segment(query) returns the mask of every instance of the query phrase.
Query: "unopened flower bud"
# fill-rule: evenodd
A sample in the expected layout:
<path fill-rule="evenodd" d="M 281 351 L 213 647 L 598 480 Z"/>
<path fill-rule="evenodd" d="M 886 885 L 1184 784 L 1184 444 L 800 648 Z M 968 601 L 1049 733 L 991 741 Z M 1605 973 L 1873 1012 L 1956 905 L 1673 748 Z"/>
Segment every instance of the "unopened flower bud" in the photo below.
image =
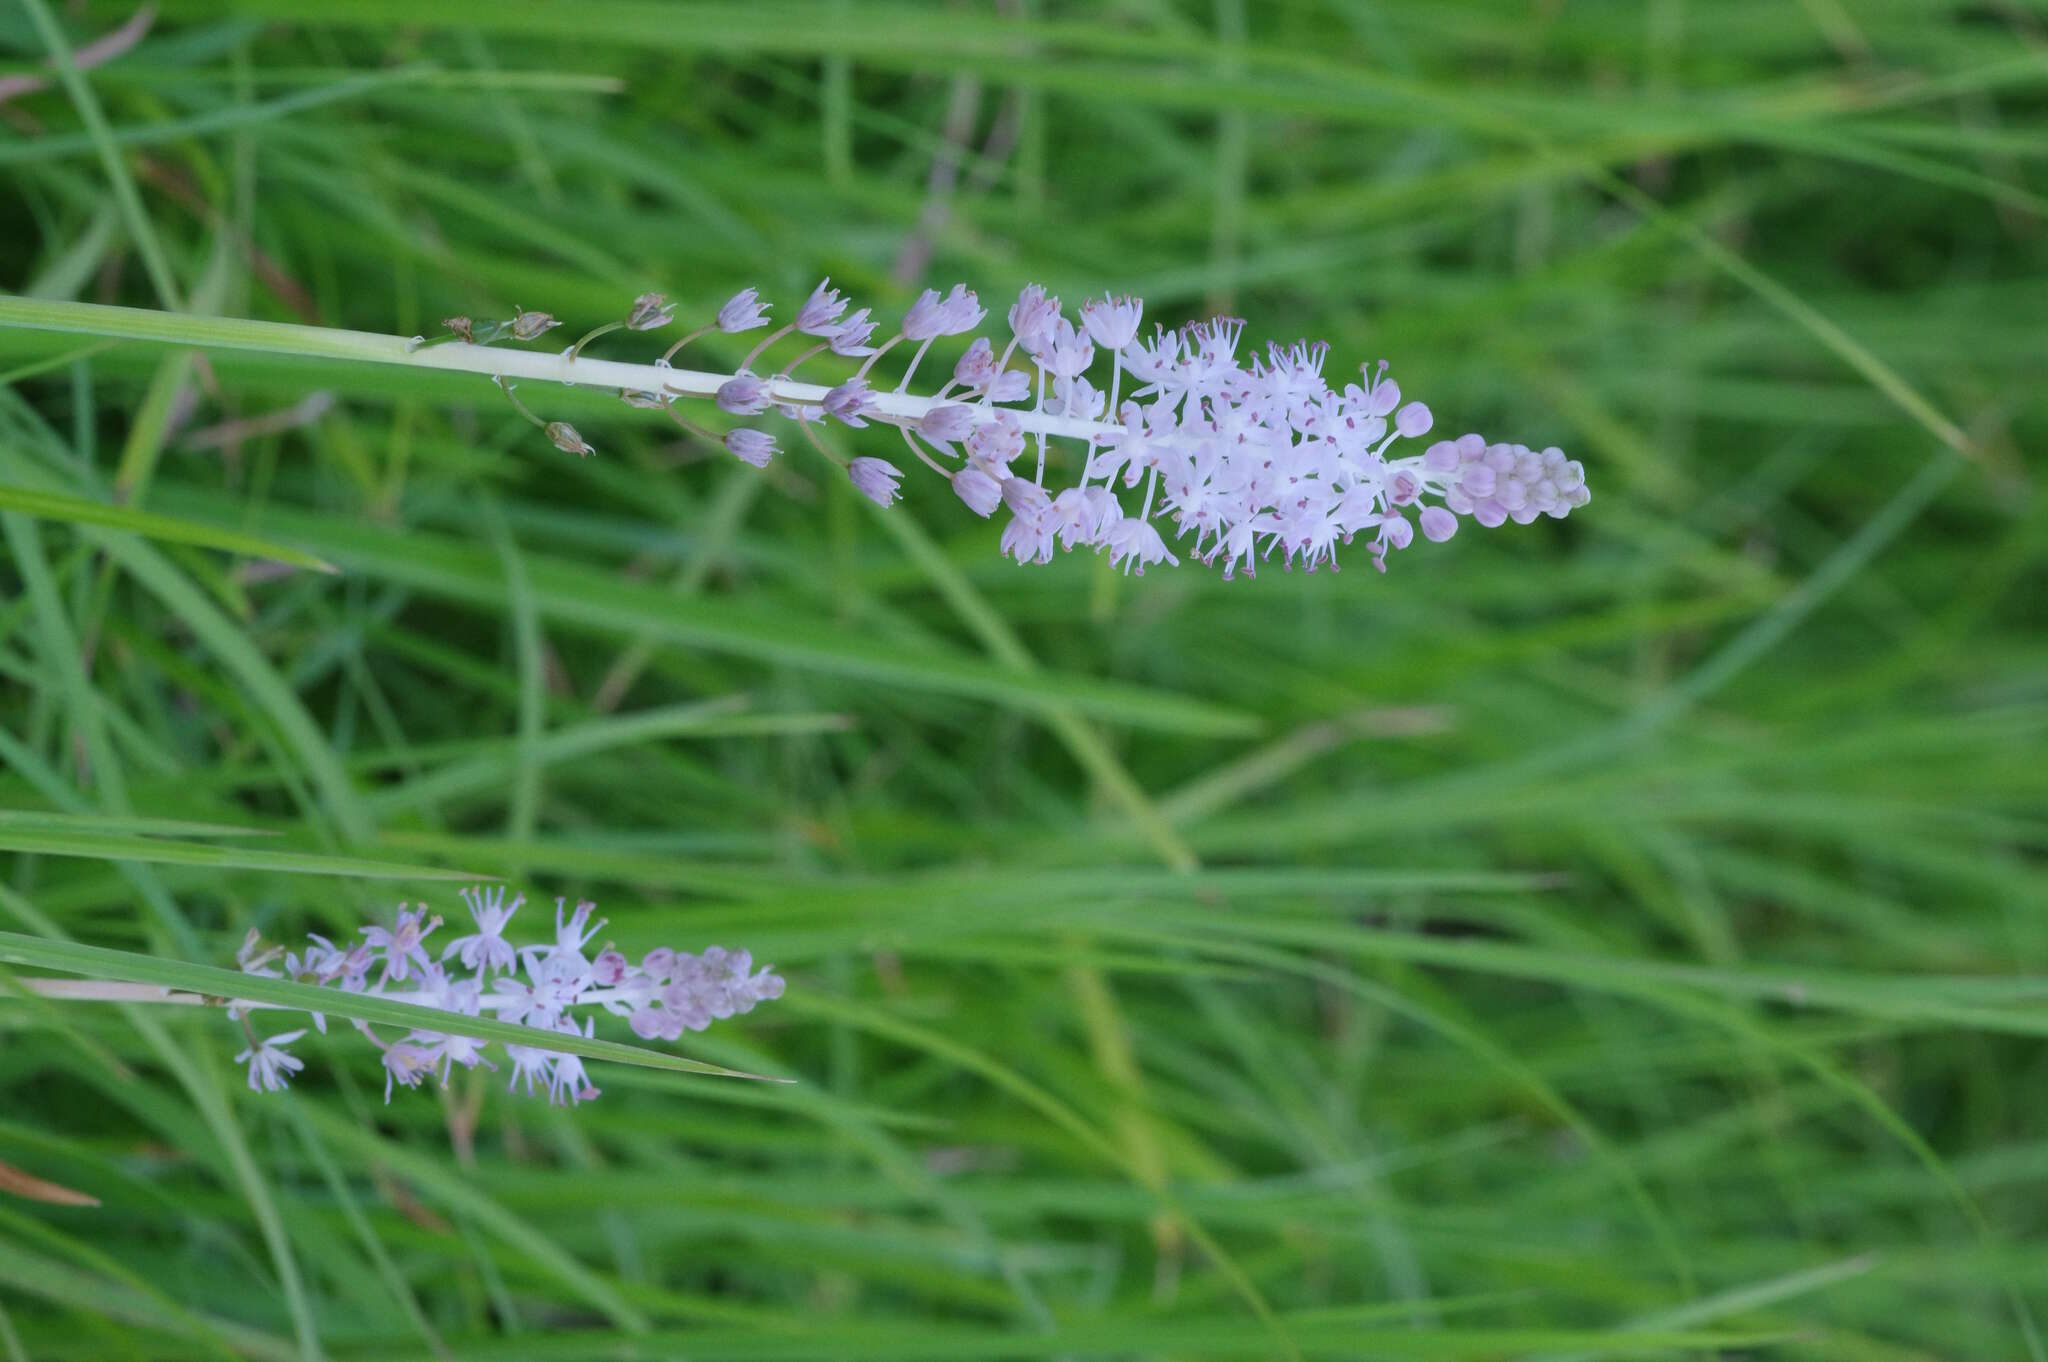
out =
<path fill-rule="evenodd" d="M 983 518 L 988 518 L 1003 500 L 1003 488 L 997 480 L 976 466 L 969 466 L 952 475 L 951 481 L 956 494 L 970 509 Z"/>
<path fill-rule="evenodd" d="M 1028 351 L 1037 348 L 1041 338 L 1061 315 L 1061 302 L 1056 296 L 1048 296 L 1042 286 L 1032 283 L 1021 290 L 1018 300 L 1009 310 L 1008 318 L 1013 334 Z"/>
<path fill-rule="evenodd" d="M 873 353 L 873 347 L 869 344 L 877 324 L 870 318 L 870 309 L 862 308 L 850 314 L 836 326 L 829 342 L 832 353 L 844 358 L 861 358 Z"/>
<path fill-rule="evenodd" d="M 1014 413 L 1004 412 L 997 415 L 996 419 L 977 426 L 967 440 L 969 459 L 1002 476 L 1008 476 L 1008 466 L 1024 449 L 1025 441 L 1019 420 Z"/>
<path fill-rule="evenodd" d="M 716 323 L 719 330 L 729 334 L 739 333 L 759 328 L 768 322 L 768 309 L 758 301 L 757 289 L 747 288 L 732 297 L 717 312 Z"/>
<path fill-rule="evenodd" d="M 764 411 L 771 405 L 768 384 L 760 378 L 743 374 L 726 381 L 717 390 L 715 400 L 720 409 L 734 415 L 754 415 Z"/>
<path fill-rule="evenodd" d="M 1028 479 L 1012 476 L 1002 483 L 1002 498 L 1013 514 L 1023 519 L 1036 520 L 1046 515 L 1051 507 L 1050 499 L 1042 487 Z"/>
<path fill-rule="evenodd" d="M 863 428 L 868 424 L 860 414 L 867 408 L 871 394 L 866 379 L 854 378 L 829 390 L 822 401 L 824 411 L 852 428 Z"/>
<path fill-rule="evenodd" d="M 935 290 L 926 290 L 907 312 L 901 327 L 903 335 L 910 340 L 925 341 L 938 336 L 959 334 L 978 326 L 985 314 L 973 292 L 956 284 L 943 299 Z"/>
<path fill-rule="evenodd" d="M 976 425 L 973 409 L 961 404 L 944 404 L 931 408 L 918 423 L 919 432 L 935 443 L 945 445 L 964 439 L 972 433 Z"/>
<path fill-rule="evenodd" d="M 881 459 L 863 457 L 852 460 L 848 468 L 849 478 L 856 489 L 878 505 L 886 508 L 896 500 L 901 472 L 893 465 Z"/>
<path fill-rule="evenodd" d="M 818 285 L 799 311 L 796 322 L 798 331 L 829 340 L 837 331 L 840 317 L 848 304 L 839 292 L 828 288 L 829 277 Z"/>
<path fill-rule="evenodd" d="M 765 468 L 777 451 L 777 443 L 773 436 L 765 432 L 748 428 L 737 428 L 726 433 L 723 441 L 727 450 L 743 461 L 757 468 Z"/>

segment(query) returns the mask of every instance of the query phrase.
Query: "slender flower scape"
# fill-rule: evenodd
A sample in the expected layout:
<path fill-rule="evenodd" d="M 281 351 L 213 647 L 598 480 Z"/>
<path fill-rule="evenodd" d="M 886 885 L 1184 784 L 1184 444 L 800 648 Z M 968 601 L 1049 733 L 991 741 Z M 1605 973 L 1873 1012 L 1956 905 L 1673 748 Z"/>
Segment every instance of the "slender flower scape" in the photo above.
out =
<path fill-rule="evenodd" d="M 748 419 L 772 410 L 798 423 L 807 441 L 842 468 L 857 491 L 885 507 L 897 499 L 901 471 L 879 458 L 844 459 L 827 448 L 817 427 L 893 425 L 912 456 L 948 481 L 957 497 L 980 517 L 1006 511 L 1000 546 L 1020 563 L 1048 563 L 1055 552 L 1091 547 L 1128 572 L 1187 558 L 1251 577 L 1262 563 L 1336 570 L 1338 549 L 1362 537 L 1376 569 L 1420 537 L 1442 543 L 1467 519 L 1487 528 L 1565 516 L 1590 500 L 1583 468 L 1554 447 L 1538 450 L 1468 434 L 1409 452 L 1436 424 L 1426 404 L 1407 400 L 1381 360 L 1338 388 L 1324 376 L 1328 345 L 1304 341 L 1256 352 L 1243 343 L 1244 322 L 1223 317 L 1142 336 L 1143 300 L 1107 296 L 1082 303 L 1078 326 L 1040 285 L 1026 286 L 1006 312 L 1008 339 L 975 338 L 954 355 L 948 381 L 927 396 L 912 386 L 933 345 L 980 328 L 988 313 L 971 289 L 925 290 L 893 334 L 873 345 L 877 324 L 822 281 L 790 323 L 766 334 L 731 373 L 671 370 L 668 362 L 685 344 L 714 332 L 737 334 L 768 326 L 768 307 L 751 287 L 732 297 L 704 325 L 675 342 L 649 372 L 656 381 L 620 393 L 631 405 L 661 407 L 680 425 L 761 469 L 781 452 L 774 435 L 745 426 L 715 436 L 678 413 L 679 398 L 709 398 L 726 414 Z M 538 334 L 555 322 L 544 314 L 523 313 L 507 327 L 450 319 L 455 338 L 471 344 Z M 856 373 L 825 386 L 796 380 L 796 368 L 826 353 L 861 360 Z M 893 390 L 869 375 L 887 352 L 907 340 L 913 352 Z M 815 342 L 777 369 L 754 368 L 761 356 L 790 334 Z M 660 326 L 673 310 L 657 295 L 644 295 L 625 327 Z M 557 447 L 581 455 L 592 451 L 572 428 L 548 426 Z M 1048 485 L 1048 466 L 1068 469 L 1068 486 Z"/>
<path fill-rule="evenodd" d="M 595 904 L 557 901 L 553 943 L 513 947 L 503 935 L 524 897 L 494 886 L 461 890 L 476 930 L 442 945 L 437 958 L 426 942 L 442 923 L 425 908 L 401 905 L 393 925 L 362 928 L 363 941 L 344 948 L 316 935 L 302 955 L 262 946 L 253 932 L 236 957 L 244 973 L 280 977 L 475 1018 L 485 1013 L 538 1031 L 535 1045 L 504 1044 L 510 1084 L 564 1106 L 598 1096 L 580 1058 L 547 1047 L 546 1033 L 592 1037 L 595 1009 L 626 1018 L 635 1036 L 672 1041 L 783 995 L 784 980 L 766 968 L 755 970 L 750 953 L 709 946 L 700 956 L 657 947 L 636 964 L 608 945 L 593 957 L 587 952 L 605 923 L 592 920 Z M 416 1088 L 429 1076 L 446 1085 L 456 1067 L 498 1069 L 482 1040 L 420 1028 L 392 1040 L 358 1020 L 350 1023 L 382 1053 L 387 1103 L 396 1087 Z M 281 1091 L 304 1064 L 285 1048 L 305 1035 L 303 1028 L 261 1038 L 249 1024 L 250 1004 L 229 1008 L 248 1030 L 249 1046 L 235 1057 L 247 1067 L 251 1090 Z M 325 1016 L 313 1012 L 314 1023 L 325 1033 Z"/>

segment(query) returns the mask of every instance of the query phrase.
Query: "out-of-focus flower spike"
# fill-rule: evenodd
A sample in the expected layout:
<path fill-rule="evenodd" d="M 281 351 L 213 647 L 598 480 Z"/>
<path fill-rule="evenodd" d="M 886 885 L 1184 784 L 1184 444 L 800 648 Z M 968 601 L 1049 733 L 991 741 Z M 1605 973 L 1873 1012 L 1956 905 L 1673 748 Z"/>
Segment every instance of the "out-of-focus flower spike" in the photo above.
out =
<path fill-rule="evenodd" d="M 773 410 L 800 423 L 815 443 L 814 423 L 830 417 L 853 429 L 888 423 L 976 514 L 988 516 L 1009 500 L 1000 548 L 1019 562 L 1045 563 L 1055 548 L 1093 547 L 1130 573 L 1181 561 L 1158 522 L 1186 544 L 1185 555 L 1233 577 L 1274 559 L 1285 569 L 1335 570 L 1340 549 L 1362 537 L 1377 569 L 1419 537 L 1434 544 L 1452 538 L 1462 517 L 1485 527 L 1563 517 L 1590 501 L 1583 468 L 1556 448 L 1490 442 L 1475 435 L 1433 442 L 1418 454 L 1399 445 L 1428 437 L 1436 422 L 1429 405 L 1405 397 L 1382 359 L 1336 390 L 1324 376 L 1330 346 L 1314 339 L 1249 348 L 1242 319 L 1217 317 L 1138 338 L 1146 308 L 1138 298 L 1105 294 L 1083 302 L 1077 324 L 1039 284 L 1025 286 L 1007 309 L 1010 337 L 999 350 L 988 336 L 971 339 L 942 386 L 912 387 L 936 340 L 976 330 L 987 313 L 965 284 L 921 291 L 894 334 L 877 347 L 870 309 L 852 310 L 828 279 L 818 283 L 787 325 L 766 333 L 731 371 L 683 373 L 643 401 L 757 468 L 779 452 L 774 434 L 744 427 L 716 437 L 679 413 L 680 399 L 711 399 L 728 414 L 751 418 Z M 657 368 L 695 335 L 753 331 L 768 324 L 767 307 L 751 287 L 732 297 L 706 326 L 670 347 Z M 904 476 L 885 460 L 862 458 L 844 467 L 857 490 L 886 506 L 898 499 Z M 507 331 L 526 340 L 556 324 L 551 316 L 522 310 L 511 322 L 479 326 L 451 317 L 454 335 L 483 344 Z M 812 388 L 793 379 L 795 367 L 827 353 L 861 361 L 851 377 Z M 585 456 L 591 447 L 572 426 L 540 420 L 512 394 L 507 371 L 492 370 L 515 407 L 563 449 Z M 752 361 L 792 331 L 818 340 L 767 380 L 751 372 Z M 877 392 L 867 378 L 883 355 L 906 341 L 913 350 L 893 390 Z M 668 304 L 651 293 L 602 330 L 664 322 Z M 1029 495 L 1016 491 L 1011 464 L 1029 440 L 1038 455 Z M 378 953 L 395 979 L 416 966 L 386 944 Z M 930 455 L 928 446 L 966 460 L 956 471 Z M 1062 449 L 1071 455 L 1072 482 L 1058 485 Z M 1011 369 L 1010 356 L 1021 347 L 1032 364 Z"/>
<path fill-rule="evenodd" d="M 550 1045 L 548 1036 L 593 1037 L 597 1009 L 625 1018 L 641 1039 L 673 1039 L 782 995 L 784 982 L 770 970 L 755 971 L 749 953 L 710 948 L 698 957 L 663 948 L 648 952 L 637 967 L 610 945 L 589 960 L 584 954 L 604 924 L 589 901 L 557 900 L 553 942 L 515 949 L 503 935 L 524 898 L 495 885 L 460 890 L 478 930 L 448 943 L 438 962 L 426 955 L 425 939 L 439 923 L 423 906 L 401 905 L 394 925 L 364 928 L 365 942 L 345 950 L 316 935 L 302 954 L 283 953 L 284 975 L 301 982 L 388 998 L 463 1018 L 485 1015 L 533 1029 L 533 1043 L 504 1046 L 511 1068 L 509 1085 L 567 1106 L 599 1096 L 582 1060 Z M 488 1042 L 438 1027 L 416 1027 L 393 1041 L 379 1036 L 375 1026 L 355 1019 L 353 1028 L 377 1046 L 385 1074 L 387 1103 L 399 1088 L 418 1088 L 431 1076 L 446 1085 L 456 1068 L 496 1068 Z M 305 1033 L 295 1030 L 264 1038 L 249 1032 L 249 1045 L 237 1055 L 253 1091 L 281 1091 L 304 1064 L 286 1048 Z M 256 973 L 276 973 L 266 963 L 279 955 L 251 938 L 238 955 Z M 374 983 L 366 976 L 375 963 L 384 966 Z"/>

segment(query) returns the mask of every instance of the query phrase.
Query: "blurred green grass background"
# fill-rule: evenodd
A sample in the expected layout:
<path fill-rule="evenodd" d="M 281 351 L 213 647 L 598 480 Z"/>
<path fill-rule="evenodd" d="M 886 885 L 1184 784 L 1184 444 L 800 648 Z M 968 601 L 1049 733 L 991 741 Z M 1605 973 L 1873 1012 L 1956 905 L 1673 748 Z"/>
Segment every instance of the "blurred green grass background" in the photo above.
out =
<path fill-rule="evenodd" d="M 892 318 L 923 283 L 1143 294 L 1151 321 L 1233 311 L 1258 339 L 1328 338 L 1334 373 L 1381 356 L 1446 429 L 1562 446 L 1586 463 L 1595 499 L 1572 519 L 1418 545 L 1375 573 L 1115 576 L 1093 559 L 1024 571 L 930 478 L 879 514 L 797 448 L 762 476 L 595 395 L 522 390 L 603 452 L 559 455 L 478 379 L 0 328 L 0 477 L 286 542 L 344 569 L 279 575 L 213 551 L 10 510 L 0 565 L 0 807 L 76 816 L 5 826 L 0 927 L 222 965 L 247 931 L 348 933 L 405 897 L 455 909 L 446 885 L 131 859 L 133 818 L 264 828 L 277 848 L 467 870 L 599 901 L 622 947 L 745 945 L 790 976 L 790 996 L 685 1047 L 696 1057 L 799 1079 L 783 1089 L 605 1067 L 601 1103 L 562 1113 L 477 1081 L 381 1106 L 367 1047 L 328 1040 L 287 1098 L 246 1091 L 228 1022 L 0 998 L 0 1163 L 99 1198 L 91 1208 L 0 1195 L 0 1358 L 2005 1358 L 2030 1356 L 2048 1272 L 2045 509 L 2032 484 L 2048 394 L 2048 9 L 2037 0 L 964 4 L 162 0 L 133 49 L 86 72 L 98 127 L 59 82 L 0 101 L 0 286 L 14 293 L 409 333 L 527 305 L 589 326 L 657 287 L 698 316 L 745 284 L 791 307 L 822 274 Z M 81 48 L 132 20 L 125 5 L 30 0 L 0 9 L 6 74 L 43 71 L 42 14 Z"/>

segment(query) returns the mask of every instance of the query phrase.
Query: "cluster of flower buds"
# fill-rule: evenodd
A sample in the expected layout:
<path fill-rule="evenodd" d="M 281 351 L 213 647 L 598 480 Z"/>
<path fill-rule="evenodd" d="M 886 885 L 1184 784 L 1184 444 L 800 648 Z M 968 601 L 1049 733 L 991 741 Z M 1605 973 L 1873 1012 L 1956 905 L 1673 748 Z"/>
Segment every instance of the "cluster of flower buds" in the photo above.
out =
<path fill-rule="evenodd" d="M 476 930 L 446 943 L 436 956 L 426 943 L 442 922 L 424 906 L 400 906 L 393 925 L 362 928 L 363 940 L 339 945 L 315 934 L 302 952 L 263 946 L 253 931 L 237 956 L 242 971 L 421 1005 L 470 1018 L 493 1012 L 498 1020 L 535 1029 L 535 1045 L 502 1045 L 513 1090 L 542 1091 L 556 1104 L 571 1104 L 598 1096 L 579 1057 L 548 1048 L 546 1034 L 592 1036 L 596 1009 L 626 1018 L 637 1037 L 672 1041 L 782 995 L 784 980 L 766 968 L 756 971 L 749 952 L 709 947 L 700 956 L 658 947 L 636 964 L 608 945 L 592 956 L 586 953 L 604 921 L 592 922 L 593 903 L 557 900 L 553 943 L 514 947 L 503 934 L 524 898 L 495 887 L 460 890 Z M 456 1067 L 497 1069 L 485 1041 L 430 1029 L 413 1029 L 395 1040 L 379 1035 L 369 1023 L 350 1023 L 381 1052 L 388 1102 L 395 1086 L 416 1087 L 431 1075 L 445 1084 Z M 248 1030 L 250 1046 L 235 1057 L 247 1066 L 251 1090 L 279 1091 L 304 1064 L 287 1049 L 305 1030 L 259 1037 L 248 1023 L 249 1004 L 230 1009 Z M 310 1020 L 324 1035 L 327 1017 L 315 1011 Z"/>
<path fill-rule="evenodd" d="M 877 423 L 895 426 L 912 456 L 946 479 L 962 502 L 984 518 L 1006 511 L 1001 550 L 1021 563 L 1049 562 L 1055 549 L 1094 548 L 1128 571 L 1180 561 L 1157 526 L 1164 520 L 1190 556 L 1230 577 L 1277 556 L 1283 567 L 1337 568 L 1337 549 L 1363 537 L 1377 569 L 1416 537 L 1446 541 L 1465 517 L 1485 527 L 1566 515 L 1589 500 L 1582 466 L 1556 449 L 1492 443 L 1473 433 L 1403 453 L 1435 427 L 1429 407 L 1403 398 L 1383 359 L 1337 389 L 1324 376 L 1328 345 L 1304 342 L 1241 354 L 1243 322 L 1222 317 L 1141 337 L 1143 301 L 1127 297 L 1092 298 L 1079 308 L 1078 324 L 1038 285 L 1027 286 L 1007 312 L 1008 340 L 972 339 L 935 393 L 911 387 L 935 343 L 977 330 L 987 314 L 971 289 L 925 290 L 882 344 L 868 309 L 853 312 L 829 280 L 819 284 L 790 323 L 767 332 L 730 374 L 675 370 L 670 362 L 683 345 L 712 332 L 736 336 L 770 327 L 770 306 L 746 288 L 660 356 L 647 384 L 621 392 L 635 406 L 654 406 L 752 466 L 765 467 L 781 450 L 773 434 L 745 425 L 714 436 L 676 412 L 679 397 L 708 397 L 727 415 L 748 419 L 777 410 L 845 471 L 855 489 L 884 507 L 897 499 L 902 471 L 880 458 L 839 459 L 819 439 L 818 428 L 833 420 L 855 430 Z M 651 330 L 672 315 L 658 295 L 644 295 L 626 321 L 603 325 L 566 352 L 573 359 L 592 336 L 623 327 Z M 797 381 L 796 368 L 826 353 L 861 361 L 853 375 L 829 386 Z M 904 341 L 916 347 L 893 391 L 876 390 L 869 377 L 880 357 Z M 760 356 L 793 332 L 813 342 L 786 363 L 757 372 Z M 592 450 L 568 427 L 546 426 L 557 447 L 582 455 Z M 1048 451 L 1071 470 L 1067 486 L 1047 485 Z M 526 312 L 498 330 L 532 330 Z M 464 318 L 461 339 L 484 338 Z"/>

